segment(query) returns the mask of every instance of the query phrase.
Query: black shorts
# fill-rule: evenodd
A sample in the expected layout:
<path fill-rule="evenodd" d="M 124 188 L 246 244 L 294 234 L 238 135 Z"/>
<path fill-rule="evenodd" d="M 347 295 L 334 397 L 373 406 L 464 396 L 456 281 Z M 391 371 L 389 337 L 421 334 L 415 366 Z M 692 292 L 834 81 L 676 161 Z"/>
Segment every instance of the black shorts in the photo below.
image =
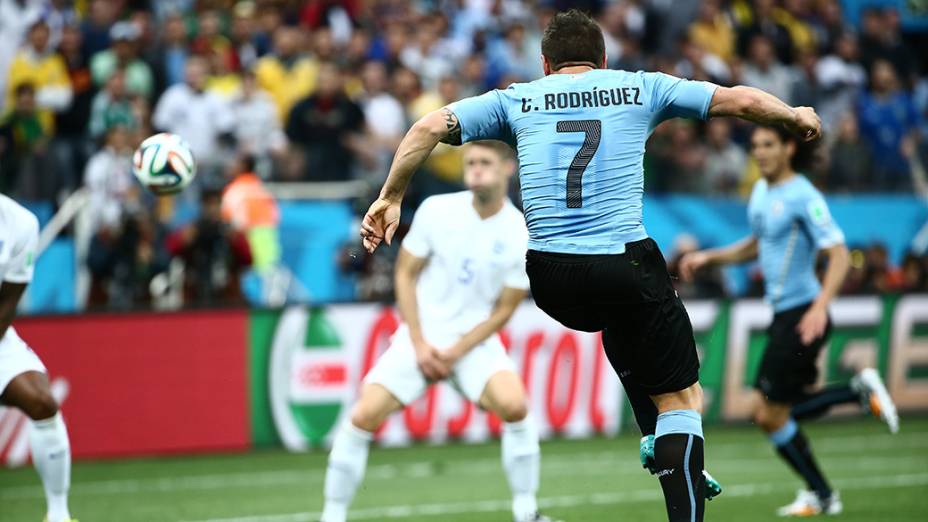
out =
<path fill-rule="evenodd" d="M 663 256 L 653 239 L 646 239 L 626 244 L 626 253 L 615 255 L 585 255 L 548 253 L 530 250 L 527 255 L 527 270 L 534 299 L 538 307 L 568 328 L 590 332 L 603 331 L 604 349 L 612 365 L 623 381 L 635 383 L 651 395 L 681 391 L 697 382 L 699 365 L 691 322 L 672 285 Z"/>
<path fill-rule="evenodd" d="M 807 346 L 802 343 L 797 327 L 806 311 L 810 308 L 811 303 L 803 305 L 776 313 L 767 331 L 768 340 L 754 385 L 769 401 L 791 404 L 802 400 L 816 381 L 818 376 L 817 359 L 831 332 L 832 324 L 829 318 L 824 335 Z"/>

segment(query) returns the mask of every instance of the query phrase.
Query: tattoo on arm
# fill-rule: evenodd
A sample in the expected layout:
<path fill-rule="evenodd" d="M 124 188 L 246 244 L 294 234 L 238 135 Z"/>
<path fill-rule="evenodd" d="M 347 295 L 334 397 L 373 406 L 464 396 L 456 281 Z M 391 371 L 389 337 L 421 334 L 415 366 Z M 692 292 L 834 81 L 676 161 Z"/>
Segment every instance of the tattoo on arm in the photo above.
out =
<path fill-rule="evenodd" d="M 448 132 L 447 136 L 441 139 L 441 142 L 453 145 L 461 145 L 462 142 L 461 129 L 460 123 L 457 117 L 452 111 L 447 108 L 443 108 L 442 111 L 445 119 L 447 131 Z"/>

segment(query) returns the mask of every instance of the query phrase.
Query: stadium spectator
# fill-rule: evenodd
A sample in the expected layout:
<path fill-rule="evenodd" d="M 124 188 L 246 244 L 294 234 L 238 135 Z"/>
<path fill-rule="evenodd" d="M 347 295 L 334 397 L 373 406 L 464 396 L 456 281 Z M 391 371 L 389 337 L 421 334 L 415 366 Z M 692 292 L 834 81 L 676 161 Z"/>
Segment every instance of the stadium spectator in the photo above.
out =
<path fill-rule="evenodd" d="M 208 56 L 218 53 L 223 60 L 232 60 L 232 54 L 231 42 L 222 34 L 221 21 L 218 13 L 215 10 L 209 9 L 199 13 L 198 20 L 197 33 L 195 37 L 190 43 L 190 49 L 193 54 Z"/>
<path fill-rule="evenodd" d="M 370 132 L 371 144 L 375 148 L 376 164 L 372 173 L 376 176 L 382 176 L 387 173 L 394 152 L 404 134 L 407 124 L 406 117 L 403 107 L 395 97 L 387 91 L 387 84 L 388 80 L 386 68 L 382 62 L 374 61 L 369 61 L 363 67 L 361 74 L 363 89 L 362 95 L 359 101 L 363 111 L 367 128 Z"/>
<path fill-rule="evenodd" d="M 672 53 L 678 42 L 680 37 L 686 33 L 690 24 L 697 18 L 702 0 L 656 0 L 650 2 L 651 20 L 648 24 L 648 30 L 642 36 L 645 40 L 643 44 L 647 52 L 657 54 L 665 54 Z"/>
<path fill-rule="evenodd" d="M 911 252 L 905 255 L 901 267 L 901 277 L 898 286 L 894 289 L 903 292 L 922 292 L 928 290 L 928 273 L 926 273 L 926 260 Z"/>
<path fill-rule="evenodd" d="M 815 67 L 816 78 L 823 95 L 820 104 L 816 108 L 822 119 L 824 128 L 831 130 L 836 128 L 841 118 L 852 109 L 856 97 L 867 82 L 866 70 L 859 63 L 858 41 L 852 33 L 843 33 L 835 38 L 832 53 L 819 60 Z"/>
<path fill-rule="evenodd" d="M 103 228 L 92 239 L 88 250 L 87 265 L 92 277 L 87 306 L 91 308 L 129 309 L 150 307 L 152 302 L 151 282 L 154 277 L 168 268 L 170 257 L 164 246 L 165 230 L 150 213 L 137 212 L 127 217 L 117 228 Z"/>
<path fill-rule="evenodd" d="M 253 72 L 245 70 L 242 74 L 241 85 L 241 92 L 231 101 L 229 109 L 234 116 L 235 121 L 233 133 L 240 152 L 255 156 L 257 164 L 256 170 L 261 173 L 262 179 L 270 176 L 274 161 L 281 161 L 287 149 L 287 138 L 283 131 L 273 102 L 268 94 L 257 85 L 257 80 Z"/>
<path fill-rule="evenodd" d="M 426 16 L 418 26 L 413 40 L 401 51 L 399 58 L 402 64 L 416 73 L 427 88 L 436 86 L 440 78 L 452 72 L 459 56 L 453 41 L 444 37 L 443 32 L 446 28 L 443 17 L 433 15 Z"/>
<path fill-rule="evenodd" d="M 758 36 L 763 36 L 771 47 L 777 61 L 784 63 L 791 63 L 793 56 L 793 41 L 789 31 L 775 16 L 775 0 L 752 0 L 752 9 L 742 9 L 735 12 L 740 15 L 740 20 L 737 43 L 738 53 L 743 56 L 752 54 L 750 49 Z"/>
<path fill-rule="evenodd" d="M 717 56 L 704 50 L 701 45 L 686 37 L 682 37 L 680 47 L 681 60 L 676 64 L 674 71 L 677 75 L 697 80 L 708 81 L 720 84 L 728 84 L 731 80 L 731 70 L 726 62 Z"/>
<path fill-rule="evenodd" d="M 200 207 L 200 217 L 193 223 L 179 229 L 166 237 L 166 248 L 171 255 L 184 261 L 183 295 L 185 304 L 197 306 L 225 306 L 245 303 L 240 281 L 243 273 L 252 261 L 250 246 L 244 234 L 226 225 L 222 218 L 220 193 L 213 191 L 205 191 L 201 194 Z"/>
<path fill-rule="evenodd" d="M 4 94 L 0 99 L 0 112 L 6 112 L 10 109 L 6 95 L 8 91 L 15 87 L 8 84 L 7 74 L 23 40 L 32 25 L 41 18 L 42 6 L 39 2 L 22 2 L 18 0 L 0 0 L 0 42 L 4 43 L 0 48 L 0 93 Z"/>
<path fill-rule="evenodd" d="M 689 26 L 689 39 L 706 51 L 726 61 L 733 60 L 735 51 L 735 32 L 730 19 L 721 9 L 720 0 L 704 0 L 700 5 L 698 18 Z"/>
<path fill-rule="evenodd" d="M 279 262 L 281 253 L 277 227 L 280 219 L 280 212 L 276 201 L 273 196 L 263 185 L 262 181 L 255 173 L 255 162 L 252 156 L 245 154 L 237 156 L 227 167 L 226 175 L 230 180 L 221 197 L 221 216 L 223 221 L 245 236 L 251 253 L 252 265 L 258 272 L 267 272 Z"/>
<path fill-rule="evenodd" d="M 87 123 L 90 118 L 91 105 L 94 96 L 92 82 L 87 57 L 82 50 L 82 34 L 76 24 L 69 24 L 62 27 L 62 36 L 58 51 L 65 63 L 70 81 L 72 97 L 69 107 L 56 115 L 56 134 L 52 144 L 57 164 L 61 170 L 59 175 L 66 190 L 73 190 L 80 184 L 82 171 L 89 155 L 89 144 L 87 138 Z"/>
<path fill-rule="evenodd" d="M 861 21 L 862 38 L 861 43 L 861 59 L 865 67 L 872 72 L 878 61 L 884 60 L 890 63 L 904 83 L 908 86 L 914 69 L 914 59 L 907 46 L 903 42 L 901 36 L 899 13 L 894 8 L 888 7 L 870 6 L 864 10 Z"/>
<path fill-rule="evenodd" d="M 270 94 L 276 105 L 281 121 L 285 121 L 295 103 L 311 93 L 315 87 L 319 68 L 316 62 L 300 52 L 301 35 L 295 28 L 281 27 L 274 32 L 274 52 L 258 60 L 255 72 L 259 85 Z"/>
<path fill-rule="evenodd" d="M 183 17 L 177 13 L 170 13 L 164 21 L 161 44 L 151 53 L 150 57 L 157 83 L 159 93 L 172 86 L 183 82 L 186 62 L 190 55 L 187 28 Z"/>
<path fill-rule="evenodd" d="M 841 4 L 838 0 L 821 0 L 818 6 L 818 24 L 817 37 L 820 54 L 826 54 L 835 52 L 835 42 L 842 36 L 853 30 L 844 20 Z"/>
<path fill-rule="evenodd" d="M 63 59 L 50 45 L 49 38 L 50 33 L 48 24 L 42 19 L 32 25 L 28 32 L 26 44 L 17 53 L 9 69 L 7 82 L 6 103 L 8 107 L 13 106 L 14 94 L 20 85 L 27 84 L 31 85 L 35 93 L 36 114 L 42 126 L 43 132 L 50 137 L 54 132 L 54 114 L 66 110 L 69 106 L 73 95 L 66 65 Z"/>
<path fill-rule="evenodd" d="M 88 16 L 83 21 L 81 29 L 83 34 L 84 50 L 88 56 L 93 56 L 108 49 L 111 43 L 111 28 L 118 19 L 119 15 L 119 7 L 117 3 L 110 0 L 92 0 L 89 4 Z M 157 5 L 165 2 L 156 2 Z"/>
<path fill-rule="evenodd" d="M 227 50 L 223 50 L 218 48 L 212 48 L 206 53 L 202 55 L 208 65 L 209 74 L 208 74 L 205 86 L 205 90 L 215 94 L 228 101 L 240 94 L 242 86 L 242 76 L 239 72 L 232 69 L 232 62 L 229 58 L 230 55 Z"/>
<path fill-rule="evenodd" d="M 539 47 L 539 43 L 527 38 L 525 26 L 519 22 L 514 22 L 507 27 L 501 38 L 494 41 L 487 49 L 487 64 L 491 83 L 496 78 L 511 77 L 521 82 L 530 81 L 543 76 L 539 61 L 536 57 Z"/>
<path fill-rule="evenodd" d="M 50 199 L 55 195 L 54 178 L 55 170 L 48 152 L 48 144 L 51 136 L 43 124 L 37 106 L 36 91 L 31 83 L 20 83 L 15 90 L 12 110 L 0 122 L 0 188 L 0 192 L 27 199 Z"/>
<path fill-rule="evenodd" d="M 718 194 L 736 195 L 743 176 L 747 167 L 748 158 L 743 147 L 733 142 L 731 136 L 731 122 L 727 119 L 711 119 L 707 124 L 706 134 L 707 138 L 707 147 L 704 170 L 704 178 L 707 193 Z"/>
<path fill-rule="evenodd" d="M 352 178 L 357 156 L 368 154 L 364 149 L 364 115 L 360 107 L 344 94 L 342 73 L 334 63 L 324 63 L 320 65 L 316 92 L 295 105 L 287 118 L 286 133 L 291 143 L 299 147 L 303 155 L 304 166 L 301 178 L 306 181 L 344 181 Z"/>
<path fill-rule="evenodd" d="M 234 114 L 229 110 L 228 103 L 219 96 L 205 90 L 208 66 L 205 60 L 199 57 L 192 57 L 187 61 L 185 69 L 185 83 L 172 86 L 160 98 L 152 116 L 152 123 L 157 129 L 171 132 L 180 136 L 188 142 L 197 161 L 199 174 L 206 177 L 206 184 L 218 182 L 213 177 L 218 176 L 222 157 L 222 140 L 228 141 L 234 129 Z"/>
<path fill-rule="evenodd" d="M 677 120 L 669 120 L 658 128 L 654 133 L 646 161 L 649 172 L 646 178 L 647 190 L 657 192 L 679 191 L 695 193 L 700 192 L 705 184 L 703 170 L 707 156 L 707 148 L 701 143 L 695 126 L 691 121 Z"/>
<path fill-rule="evenodd" d="M 337 62 L 340 57 L 337 54 L 337 49 L 332 35 L 332 31 L 328 28 L 319 28 L 313 32 L 310 39 L 312 56 L 318 62 Z"/>
<path fill-rule="evenodd" d="M 787 66 L 780 62 L 774 48 L 773 43 L 769 37 L 762 34 L 756 34 L 750 41 L 747 60 L 743 68 L 742 82 L 746 85 L 761 89 L 774 95 L 787 103 L 791 103 L 793 87 L 795 77 Z"/>
<path fill-rule="evenodd" d="M 828 176 L 828 185 L 832 190 L 849 191 L 853 192 L 864 190 L 869 183 L 872 170 L 872 158 L 869 147 L 861 139 L 857 122 L 855 117 L 849 113 L 841 119 L 837 129 L 837 136 L 831 148 L 831 159 L 830 172 Z"/>
<path fill-rule="evenodd" d="M 126 127 L 119 123 L 106 128 L 103 148 L 91 157 L 87 164 L 84 174 L 84 184 L 89 190 L 88 216 L 91 231 L 96 235 L 103 229 L 116 229 L 130 213 L 139 209 L 141 204 L 139 199 L 138 186 L 133 177 L 131 159 L 132 151 L 131 136 Z"/>
<path fill-rule="evenodd" d="M 110 31 L 111 48 L 93 55 L 91 59 L 91 72 L 95 84 L 99 86 L 104 85 L 109 78 L 115 71 L 120 69 L 124 70 L 126 77 L 126 88 L 128 93 L 149 98 L 154 94 L 154 80 L 150 66 L 139 57 L 137 41 L 141 35 L 139 29 L 130 22 L 117 22 Z"/>
<path fill-rule="evenodd" d="M 460 96 L 467 97 L 481 94 L 487 90 L 491 85 L 488 81 L 486 70 L 486 60 L 480 55 L 475 54 L 465 58 L 461 68 L 461 75 Z M 925 93 L 928 94 L 928 88 Z"/>
<path fill-rule="evenodd" d="M 92 101 L 88 125 L 89 137 L 94 140 L 100 139 L 112 125 L 120 125 L 132 129 L 136 127 L 139 121 L 133 113 L 132 101 L 126 91 L 125 80 L 125 73 L 121 70 L 116 70 L 108 79 L 103 89 L 96 94 Z"/>
<path fill-rule="evenodd" d="M 811 3 L 805 0 L 782 0 L 781 5 L 773 8 L 773 18 L 788 31 L 794 52 L 794 60 L 798 54 L 816 51 L 816 38 L 811 24 L 812 18 L 810 11 Z"/>
<path fill-rule="evenodd" d="M 863 93 L 858 100 L 857 109 L 861 134 L 870 147 L 873 157 L 880 159 L 874 164 L 872 186 L 880 190 L 904 190 L 910 187 L 908 164 L 902 153 L 902 144 L 905 139 L 914 135 L 920 125 L 920 117 L 910 94 L 902 90 L 895 70 L 889 61 L 880 59 L 873 63 L 869 90 Z"/>
<path fill-rule="evenodd" d="M 791 89 L 791 101 L 797 106 L 819 107 L 826 98 L 824 89 L 818 81 L 817 68 L 820 59 L 813 49 L 802 49 L 797 51 L 796 61 L 791 71 L 793 78 Z"/>
<path fill-rule="evenodd" d="M 351 38 L 344 49 L 344 53 L 340 53 L 338 61 L 343 68 L 354 71 L 359 71 L 369 59 L 370 51 L 372 44 L 370 32 L 362 28 L 359 28 L 352 31 Z"/>
<path fill-rule="evenodd" d="M 229 33 L 229 37 L 233 52 L 234 66 L 235 70 L 252 70 L 255 65 L 261 53 L 254 40 L 256 23 L 255 19 L 256 9 L 254 2 L 237 2 L 233 9 L 233 15 Z"/>

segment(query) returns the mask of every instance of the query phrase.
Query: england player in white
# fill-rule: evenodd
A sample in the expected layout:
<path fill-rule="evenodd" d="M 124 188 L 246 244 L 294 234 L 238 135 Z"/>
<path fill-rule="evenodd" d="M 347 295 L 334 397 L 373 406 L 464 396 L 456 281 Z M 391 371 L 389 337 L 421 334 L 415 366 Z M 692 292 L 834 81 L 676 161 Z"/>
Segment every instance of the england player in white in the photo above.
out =
<path fill-rule="evenodd" d="M 0 194 L 0 404 L 20 409 L 31 419 L 29 435 L 33 462 L 43 482 L 47 501 L 46 522 L 67 522 L 71 520 L 67 503 L 71 461 L 68 435 L 56 402 L 51 394 L 45 367 L 36 355 L 17 334 L 11 324 L 19 301 L 27 285 L 32 280 L 38 239 L 38 222 L 33 214 L 6 196 Z"/>
<path fill-rule="evenodd" d="M 362 480 L 373 434 L 388 416 L 423 395 L 429 383 L 448 379 L 464 397 L 499 416 L 502 421 L 502 462 L 513 496 L 512 511 L 515 522 L 550 520 L 537 513 L 536 492 L 538 488 L 540 458 L 537 429 L 528 413 L 525 389 L 497 334 L 526 295 L 530 284 L 525 273 L 525 253 L 528 237 L 523 216 L 506 197 L 508 183 L 516 168 L 511 149 L 502 142 L 470 143 L 464 153 L 464 178 L 469 191 L 430 197 L 421 204 L 400 250 L 396 268 L 396 299 L 403 321 L 391 341 L 391 345 L 367 375 L 349 422 L 340 428 L 332 445 L 326 477 L 323 522 L 345 522 L 348 508 Z"/>

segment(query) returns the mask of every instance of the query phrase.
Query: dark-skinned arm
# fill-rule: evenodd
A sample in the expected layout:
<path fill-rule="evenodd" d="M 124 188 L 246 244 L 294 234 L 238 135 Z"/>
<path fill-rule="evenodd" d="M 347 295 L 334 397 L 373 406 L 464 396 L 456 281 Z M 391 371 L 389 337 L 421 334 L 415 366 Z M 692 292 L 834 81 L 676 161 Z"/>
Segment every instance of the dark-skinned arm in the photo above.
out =
<path fill-rule="evenodd" d="M 0 338 L 3 338 L 7 330 L 10 326 L 16 314 L 16 310 L 19 302 L 28 284 L 22 283 L 2 282 L 0 285 Z"/>

